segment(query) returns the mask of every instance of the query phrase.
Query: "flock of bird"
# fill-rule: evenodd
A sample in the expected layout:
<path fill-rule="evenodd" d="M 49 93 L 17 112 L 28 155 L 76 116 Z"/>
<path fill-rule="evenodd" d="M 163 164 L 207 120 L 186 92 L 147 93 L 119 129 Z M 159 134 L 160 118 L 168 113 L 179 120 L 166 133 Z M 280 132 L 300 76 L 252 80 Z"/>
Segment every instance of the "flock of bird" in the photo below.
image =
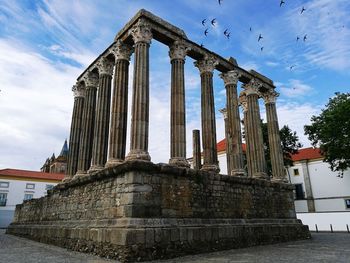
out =
<path fill-rule="evenodd" d="M 210 27 L 206 26 L 209 24 L 209 26 L 214 27 L 216 26 L 217 20 L 216 18 L 211 19 L 210 21 L 206 18 L 204 18 L 201 22 L 202 26 L 206 27 L 205 28 L 204 32 L 204 36 L 207 37 L 209 32 Z M 223 32 L 224 37 L 229 40 L 230 38 L 230 33 L 228 28 L 226 28 Z M 260 43 L 262 43 L 262 41 L 264 38 L 261 33 L 260 33 L 257 38 L 257 42 Z M 280 0 L 280 4 L 279 5 L 281 9 L 285 3 L 286 5 L 285 0 Z M 306 33 L 302 38 L 303 42 L 306 42 L 308 38 L 308 36 Z M 307 9 L 303 6 L 300 11 L 300 15 L 302 15 L 306 10 Z M 298 41 L 301 40 L 301 37 L 299 36 L 296 37 L 296 42 L 300 42 Z M 288 68 L 291 70 L 293 70 L 293 68 L 297 65 L 292 65 Z M 224 0 L 217 0 L 219 5 L 221 5 L 223 1 Z M 264 49 L 264 46 L 261 45 L 260 47 L 261 53 Z M 249 27 L 249 31 L 251 32 L 253 31 L 252 27 Z M 203 43 L 202 45 L 201 43 L 201 47 L 204 47 Z"/>

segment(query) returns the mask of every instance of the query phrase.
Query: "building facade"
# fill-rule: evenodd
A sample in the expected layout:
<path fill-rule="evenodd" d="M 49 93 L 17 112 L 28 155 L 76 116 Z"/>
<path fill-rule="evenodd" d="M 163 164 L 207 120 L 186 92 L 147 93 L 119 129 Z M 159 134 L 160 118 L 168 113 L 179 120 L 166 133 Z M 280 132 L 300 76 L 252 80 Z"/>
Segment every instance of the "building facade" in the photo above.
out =
<path fill-rule="evenodd" d="M 17 204 L 21 204 L 24 200 L 28 200 L 34 198 L 39 198 L 46 195 L 47 190 L 51 189 L 57 184 L 64 178 L 63 174 L 48 173 L 42 172 L 13 169 L 2 169 L 0 172 L 0 228 L 7 227 L 7 225 L 11 223 L 14 213 L 15 208 Z"/>

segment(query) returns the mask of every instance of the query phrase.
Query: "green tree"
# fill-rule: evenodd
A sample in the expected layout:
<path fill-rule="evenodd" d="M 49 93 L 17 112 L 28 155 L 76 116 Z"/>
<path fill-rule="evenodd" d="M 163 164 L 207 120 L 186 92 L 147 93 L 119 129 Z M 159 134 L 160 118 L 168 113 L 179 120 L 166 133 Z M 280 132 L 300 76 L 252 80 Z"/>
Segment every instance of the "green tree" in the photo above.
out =
<path fill-rule="evenodd" d="M 293 162 L 291 158 L 292 154 L 296 154 L 298 151 L 302 146 L 302 145 L 299 141 L 299 139 L 295 131 L 294 132 L 286 125 L 284 125 L 280 130 L 280 136 L 283 155 L 284 161 L 284 165 L 286 166 L 290 166 L 294 163 Z M 267 171 L 270 176 L 272 173 L 272 169 L 270 155 L 270 150 L 268 140 L 268 132 L 267 123 L 262 123 L 262 128 L 264 145 L 265 157 L 267 165 Z"/>
<path fill-rule="evenodd" d="M 328 103 L 318 116 L 311 116 L 311 125 L 304 126 L 304 130 L 309 139 L 314 147 L 319 147 L 324 156 L 324 161 L 330 164 L 332 171 L 337 171 L 342 174 L 346 169 L 350 167 L 350 93 L 336 93 L 335 97 L 329 99 Z"/>

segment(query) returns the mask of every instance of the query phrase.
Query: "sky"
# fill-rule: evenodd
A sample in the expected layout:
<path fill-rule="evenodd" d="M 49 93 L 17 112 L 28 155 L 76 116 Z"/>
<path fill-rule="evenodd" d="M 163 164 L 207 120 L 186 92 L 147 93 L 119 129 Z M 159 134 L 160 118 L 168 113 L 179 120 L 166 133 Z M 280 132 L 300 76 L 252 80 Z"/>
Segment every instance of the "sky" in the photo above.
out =
<path fill-rule="evenodd" d="M 224 57 L 234 57 L 240 66 L 248 70 L 253 69 L 272 79 L 280 95 L 277 102 L 277 107 L 280 127 L 287 125 L 296 132 L 305 148 L 311 145 L 303 131 L 303 126 L 310 123 L 311 116 L 319 113 L 334 92 L 349 92 L 350 77 L 350 0 L 288 0 L 280 7 L 280 0 L 225 0 L 219 5 L 217 0 L 39 0 L 0 0 L 0 168 L 10 168 L 38 170 L 52 153 L 59 154 L 65 139 L 68 139 L 73 105 L 73 95 L 71 89 L 77 78 L 90 63 L 112 43 L 116 34 L 139 10 L 143 8 L 184 30 L 188 38 Z M 149 151 L 153 162 L 168 162 L 170 137 L 170 61 L 168 55 L 168 47 L 153 40 L 150 49 L 150 132 Z M 187 157 L 192 156 L 192 129 L 200 129 L 200 75 L 191 58 L 187 57 L 185 67 L 187 146 Z M 225 88 L 218 71 L 214 71 L 214 91 L 218 142 L 224 138 L 224 121 L 219 109 L 225 107 Z M 133 55 L 130 63 L 129 110 L 131 105 Z M 264 105 L 260 103 L 261 117 L 266 120 Z M 229 39 L 223 35 L 226 28 L 230 33 Z M 209 22 L 216 17 L 216 23 L 213 27 Z M 208 27 L 208 36 L 203 34 Z M 205 27 L 201 22 L 206 19 Z M 260 33 L 263 38 L 258 41 Z M 303 6 L 305 11 L 301 14 Z"/>

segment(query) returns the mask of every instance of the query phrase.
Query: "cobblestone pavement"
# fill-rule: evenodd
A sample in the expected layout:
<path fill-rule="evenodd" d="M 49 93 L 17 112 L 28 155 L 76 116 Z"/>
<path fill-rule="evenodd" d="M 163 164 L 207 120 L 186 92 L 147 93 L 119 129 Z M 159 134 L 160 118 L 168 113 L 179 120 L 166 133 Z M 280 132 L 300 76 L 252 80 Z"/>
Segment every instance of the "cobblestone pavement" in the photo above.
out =
<path fill-rule="evenodd" d="M 345 263 L 350 263 L 350 234 L 344 233 L 313 233 L 311 240 L 282 243 L 279 244 L 216 252 L 191 256 L 187 256 L 170 260 L 154 261 L 159 263 L 164 262 L 169 263 L 173 262 L 190 263 L 227 263 L 231 262 L 240 263 L 300 262 L 305 262 L 310 263 L 314 262 Z M 105 263 L 118 262 L 99 258 L 91 255 L 69 251 L 65 249 L 32 241 L 14 236 L 4 234 L 5 230 L 0 230 L 0 262 L 13 263 L 38 263 L 42 262 L 59 263 Z"/>

